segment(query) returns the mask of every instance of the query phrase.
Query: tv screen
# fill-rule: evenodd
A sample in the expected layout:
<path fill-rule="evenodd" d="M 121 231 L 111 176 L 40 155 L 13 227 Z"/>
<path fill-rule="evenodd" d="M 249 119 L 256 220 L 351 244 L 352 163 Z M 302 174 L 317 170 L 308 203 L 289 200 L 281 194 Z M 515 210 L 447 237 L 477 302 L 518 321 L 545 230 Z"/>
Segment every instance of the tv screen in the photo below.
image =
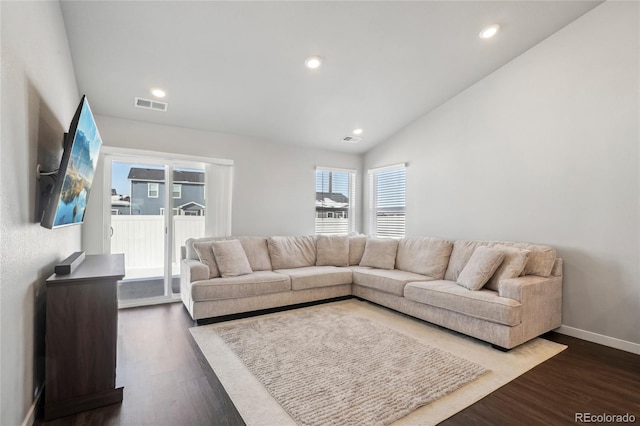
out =
<path fill-rule="evenodd" d="M 83 223 L 88 197 L 95 172 L 102 140 L 99 133 L 86 96 L 83 96 L 74 116 L 64 143 L 64 150 L 56 181 L 51 193 L 49 201 L 42 218 L 41 225 L 47 228 L 54 228 Z"/>

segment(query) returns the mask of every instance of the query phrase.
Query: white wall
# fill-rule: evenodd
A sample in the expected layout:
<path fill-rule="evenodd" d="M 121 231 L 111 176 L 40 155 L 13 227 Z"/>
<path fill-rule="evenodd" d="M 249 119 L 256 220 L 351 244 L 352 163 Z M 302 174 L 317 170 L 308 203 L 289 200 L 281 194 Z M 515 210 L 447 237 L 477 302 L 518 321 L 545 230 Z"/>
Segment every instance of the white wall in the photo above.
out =
<path fill-rule="evenodd" d="M 97 115 L 97 122 L 104 144 L 110 146 L 234 160 L 232 222 L 232 235 L 305 235 L 314 233 L 315 201 L 315 166 L 328 166 L 361 170 L 362 156 L 275 143 L 247 137 L 154 124 Z M 103 196 L 101 164 L 93 185 L 87 212 L 88 219 L 83 226 L 83 249 L 91 253 L 99 253 L 102 248 L 102 231 L 100 209 Z"/>
<path fill-rule="evenodd" d="M 438 108 L 422 117 L 365 156 L 365 169 L 407 161 L 407 234 L 440 236 L 452 239 L 487 239 L 535 242 L 553 245 L 565 260 L 563 325 L 640 344 L 639 233 L 639 34 L 637 2 L 606 2 Z"/>
<path fill-rule="evenodd" d="M 56 168 L 62 152 L 62 137 L 70 122 L 80 99 L 76 84 L 68 43 L 59 4 L 55 2 L 4 2 L 0 3 L 1 17 L 1 85 L 0 182 L 0 225 L 1 245 L 0 294 L 0 370 L 1 377 L 0 424 L 9 426 L 22 424 L 44 379 L 44 281 L 53 271 L 53 265 L 80 248 L 81 227 L 47 230 L 34 221 L 36 184 L 35 173 L 37 163 L 41 162 L 48 168 Z"/>

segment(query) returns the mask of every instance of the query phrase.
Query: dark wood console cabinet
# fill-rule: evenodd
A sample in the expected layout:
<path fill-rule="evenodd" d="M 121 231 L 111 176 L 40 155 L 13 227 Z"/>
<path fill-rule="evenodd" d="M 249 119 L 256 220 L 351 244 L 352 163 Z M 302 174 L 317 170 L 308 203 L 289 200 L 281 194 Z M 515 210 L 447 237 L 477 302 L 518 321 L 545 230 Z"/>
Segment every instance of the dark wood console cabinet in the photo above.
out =
<path fill-rule="evenodd" d="M 44 413 L 45 421 L 110 404 L 121 402 L 123 397 L 123 387 L 116 388 L 117 324 L 117 281 L 124 277 L 124 254 L 87 256 L 74 272 L 68 275 L 53 275 L 46 280 L 46 360 Z"/>

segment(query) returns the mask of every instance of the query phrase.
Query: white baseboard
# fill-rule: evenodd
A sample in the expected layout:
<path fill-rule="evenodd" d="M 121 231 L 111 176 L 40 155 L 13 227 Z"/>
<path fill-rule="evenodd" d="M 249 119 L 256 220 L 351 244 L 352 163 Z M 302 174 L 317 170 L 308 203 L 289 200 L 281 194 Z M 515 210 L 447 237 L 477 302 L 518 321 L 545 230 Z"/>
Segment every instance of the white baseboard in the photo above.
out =
<path fill-rule="evenodd" d="M 36 410 L 41 398 L 42 394 L 42 387 L 41 387 L 26 415 L 23 422 L 22 421 L 22 426 L 31 426 L 35 423 L 36 417 Z"/>
<path fill-rule="evenodd" d="M 640 344 L 627 341 L 615 338 L 568 326 L 563 325 L 553 331 L 563 334 L 606 346 L 640 355 Z"/>

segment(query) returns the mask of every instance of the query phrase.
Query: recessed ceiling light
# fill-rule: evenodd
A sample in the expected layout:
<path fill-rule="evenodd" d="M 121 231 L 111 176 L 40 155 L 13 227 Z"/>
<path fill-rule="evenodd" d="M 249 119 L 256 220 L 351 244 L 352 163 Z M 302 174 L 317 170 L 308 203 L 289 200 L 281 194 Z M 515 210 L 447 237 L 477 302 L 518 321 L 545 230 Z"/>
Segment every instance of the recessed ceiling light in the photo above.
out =
<path fill-rule="evenodd" d="M 359 135 L 363 133 L 363 129 L 359 128 L 352 130 L 352 134 Z"/>
<path fill-rule="evenodd" d="M 496 35 L 500 27 L 496 24 L 484 28 L 479 34 L 480 39 L 487 39 L 491 38 Z"/>
<path fill-rule="evenodd" d="M 306 67 L 313 69 L 320 67 L 322 60 L 320 57 L 316 56 L 311 56 L 306 59 L 305 62 Z"/>
<path fill-rule="evenodd" d="M 153 95 L 159 98 L 162 98 L 166 96 L 166 92 L 164 90 L 156 88 L 157 89 L 152 89 L 151 92 Z"/>

